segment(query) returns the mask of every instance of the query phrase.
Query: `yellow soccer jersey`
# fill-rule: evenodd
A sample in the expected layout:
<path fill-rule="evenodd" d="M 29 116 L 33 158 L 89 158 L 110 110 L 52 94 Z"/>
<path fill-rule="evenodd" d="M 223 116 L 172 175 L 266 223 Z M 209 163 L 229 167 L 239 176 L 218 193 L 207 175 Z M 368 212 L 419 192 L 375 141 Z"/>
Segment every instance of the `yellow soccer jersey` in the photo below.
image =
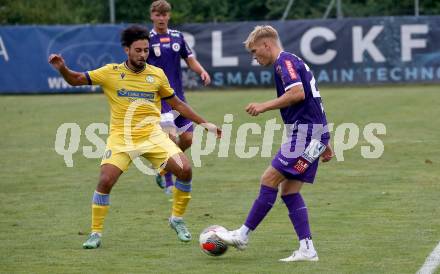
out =
<path fill-rule="evenodd" d="M 110 135 L 124 135 L 124 126 L 126 134 L 130 134 L 134 141 L 147 137 L 158 125 L 160 121 L 161 107 L 161 99 L 171 98 L 175 95 L 173 89 L 171 88 L 167 78 L 162 69 L 150 65 L 146 65 L 144 70 L 137 72 L 132 71 L 125 62 L 120 64 L 108 64 L 98 69 L 91 71 L 85 73 L 90 85 L 101 85 L 108 100 L 111 109 L 110 130 Z"/>

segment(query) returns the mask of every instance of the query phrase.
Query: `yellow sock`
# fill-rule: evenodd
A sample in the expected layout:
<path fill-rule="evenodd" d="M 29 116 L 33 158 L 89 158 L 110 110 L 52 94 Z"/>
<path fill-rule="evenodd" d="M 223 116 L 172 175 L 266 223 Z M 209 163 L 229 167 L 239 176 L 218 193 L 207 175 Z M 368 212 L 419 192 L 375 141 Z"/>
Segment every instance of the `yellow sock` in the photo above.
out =
<path fill-rule="evenodd" d="M 102 233 L 103 229 L 104 220 L 108 212 L 109 208 L 109 194 L 106 194 L 95 191 L 93 196 L 92 209 L 92 224 L 91 228 L 92 232 L 95 232 Z"/>
<path fill-rule="evenodd" d="M 92 224 L 91 228 L 92 232 L 95 232 L 102 233 L 103 229 L 104 221 L 109 209 L 109 205 L 105 206 L 93 204 L 92 207 Z"/>
<path fill-rule="evenodd" d="M 173 187 L 173 199 L 172 212 L 172 216 L 177 217 L 182 217 L 184 214 L 188 204 L 191 198 L 191 192 L 185 192 L 175 187 Z"/>

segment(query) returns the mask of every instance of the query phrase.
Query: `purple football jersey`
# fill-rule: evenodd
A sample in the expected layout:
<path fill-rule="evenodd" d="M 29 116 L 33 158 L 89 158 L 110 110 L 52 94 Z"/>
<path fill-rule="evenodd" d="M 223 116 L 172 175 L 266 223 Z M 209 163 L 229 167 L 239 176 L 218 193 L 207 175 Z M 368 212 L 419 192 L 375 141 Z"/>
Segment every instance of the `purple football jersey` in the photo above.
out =
<path fill-rule="evenodd" d="M 183 90 L 181 65 L 180 62 L 181 58 L 185 59 L 192 56 L 192 52 L 185 40 L 181 32 L 169 29 L 166 34 L 158 34 L 153 29 L 150 33 L 150 50 L 147 63 L 163 69 L 170 83 L 170 85 L 174 90 L 176 94 L 181 100 L 186 101 Z M 162 113 L 170 111 L 171 109 L 169 105 L 162 101 Z"/>
<path fill-rule="evenodd" d="M 292 125 L 306 124 L 310 125 L 315 124 L 326 126 L 327 122 L 320 95 L 316 82 L 312 72 L 302 59 L 293 54 L 286 52 L 281 52 L 274 64 L 274 76 L 278 97 L 282 96 L 290 88 L 297 85 L 302 85 L 305 93 L 305 100 L 293 105 L 280 109 L 281 115 L 284 123 Z M 329 133 L 327 132 L 322 137 L 322 139 L 329 139 Z"/>
<path fill-rule="evenodd" d="M 308 66 L 298 57 L 288 52 L 281 52 L 274 64 L 274 76 L 278 97 L 282 96 L 287 90 L 297 85 L 302 85 L 305 95 L 305 99 L 299 103 L 280 109 L 282 118 L 288 129 L 286 142 L 282 144 L 280 149 L 272 160 L 272 166 L 276 169 L 288 179 L 303 181 L 301 182 L 313 183 L 317 172 L 319 156 L 325 149 L 330 137 L 327 127 L 327 122 L 322 103 L 319 91 L 314 77 Z"/>

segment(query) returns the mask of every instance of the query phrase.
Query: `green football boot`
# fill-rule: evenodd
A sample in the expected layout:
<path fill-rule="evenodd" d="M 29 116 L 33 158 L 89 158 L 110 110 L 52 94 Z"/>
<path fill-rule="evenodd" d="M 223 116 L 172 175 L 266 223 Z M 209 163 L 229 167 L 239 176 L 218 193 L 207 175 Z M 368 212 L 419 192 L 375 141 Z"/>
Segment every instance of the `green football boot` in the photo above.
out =
<path fill-rule="evenodd" d="M 155 180 L 157 185 L 162 189 L 166 188 L 165 187 L 165 183 L 163 179 L 163 178 L 164 177 L 159 174 L 157 174 Z"/>
<path fill-rule="evenodd" d="M 189 242 L 191 239 L 191 235 L 186 226 L 183 220 L 178 220 L 174 219 L 174 220 L 170 218 L 169 221 L 170 227 L 176 231 L 178 239 L 184 242 Z"/>
<path fill-rule="evenodd" d="M 100 247 L 101 243 L 101 235 L 98 233 L 91 233 L 89 237 L 86 242 L 83 243 L 83 248 L 86 249 L 95 249 L 99 247 Z"/>

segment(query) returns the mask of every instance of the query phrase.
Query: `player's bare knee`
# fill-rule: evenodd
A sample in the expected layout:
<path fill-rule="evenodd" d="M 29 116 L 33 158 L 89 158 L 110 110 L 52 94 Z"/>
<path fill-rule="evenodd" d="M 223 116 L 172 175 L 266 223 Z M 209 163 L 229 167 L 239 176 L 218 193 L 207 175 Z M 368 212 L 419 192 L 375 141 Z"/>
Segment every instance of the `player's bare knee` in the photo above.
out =
<path fill-rule="evenodd" d="M 279 172 L 272 168 L 270 168 L 266 170 L 261 177 L 261 184 L 276 188 L 284 179 L 284 178 Z"/>
<path fill-rule="evenodd" d="M 184 164 L 180 170 L 179 169 L 179 174 L 176 175 L 177 179 L 181 180 L 182 181 L 191 181 L 192 179 L 192 169 L 190 165 L 188 164 Z"/>
<path fill-rule="evenodd" d="M 271 172 L 265 171 L 261 177 L 261 183 L 270 183 L 274 180 L 274 176 L 270 173 Z"/>
<path fill-rule="evenodd" d="M 115 180 L 111 175 L 107 174 L 103 173 L 105 174 L 101 174 L 99 180 L 99 187 L 101 188 L 110 190 L 111 189 L 113 185 Z"/>
<path fill-rule="evenodd" d="M 179 147 L 180 147 L 182 151 L 184 151 L 190 147 L 191 147 L 192 143 L 192 135 L 182 135 L 180 139 L 179 140 Z M 183 136 L 185 137 L 182 137 Z"/>
<path fill-rule="evenodd" d="M 192 143 L 192 139 L 186 139 L 188 140 L 183 140 L 180 144 L 180 148 L 184 151 L 189 148 L 191 147 Z"/>

